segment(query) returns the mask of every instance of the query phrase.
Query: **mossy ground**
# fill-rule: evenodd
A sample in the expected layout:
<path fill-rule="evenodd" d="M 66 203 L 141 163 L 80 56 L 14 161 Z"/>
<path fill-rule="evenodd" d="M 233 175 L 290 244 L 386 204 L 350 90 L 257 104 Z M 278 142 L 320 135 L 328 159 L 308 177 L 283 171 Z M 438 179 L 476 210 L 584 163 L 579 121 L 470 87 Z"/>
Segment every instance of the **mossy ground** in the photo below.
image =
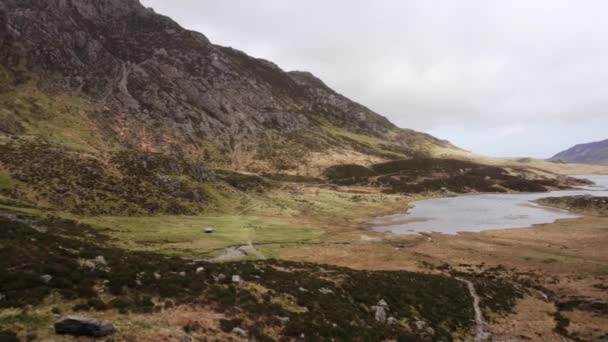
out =
<path fill-rule="evenodd" d="M 258 340 L 275 340 L 283 337 L 294 338 L 304 334 L 308 340 L 362 341 L 395 338 L 402 340 L 451 340 L 466 333 L 470 325 L 472 310 L 465 286 L 448 276 L 428 275 L 406 272 L 363 272 L 333 266 L 272 260 L 214 264 L 145 252 L 136 252 L 108 246 L 111 237 L 90 226 L 59 218 L 40 219 L 21 215 L 19 219 L 25 223 L 0 217 L 0 292 L 4 296 L 0 304 L 0 321 L 3 329 L 14 332 L 24 339 L 26 335 L 42 338 L 53 335 L 48 325 L 54 320 L 50 305 L 61 303 L 55 311 L 64 314 L 77 313 L 101 317 L 113 317 L 121 335 L 131 333 L 125 329 L 134 315 L 147 314 L 152 317 L 176 306 L 186 306 L 219 313 L 227 319 L 235 321 Z M 390 313 L 404 322 L 394 326 L 377 323 L 369 308 L 382 298 L 392 307 Z M 93 268 L 82 262 L 103 255 L 108 265 L 98 264 Z M 409 323 L 422 319 L 432 330 L 416 331 Z M 243 283 L 231 283 L 230 276 L 238 274 Z M 45 233 L 32 229 L 30 224 L 45 228 Z M 289 322 L 282 322 L 277 317 L 289 317 Z M 43 279 L 43 275 L 53 276 L 48 282 Z"/>
<path fill-rule="evenodd" d="M 278 218 L 241 215 L 225 215 L 221 216 L 157 216 L 135 217 L 108 217 L 104 216 L 83 218 L 79 221 L 107 230 L 109 234 L 115 239 L 117 245 L 127 249 L 154 251 L 162 253 L 194 256 L 199 255 L 208 255 L 225 247 L 242 245 L 250 241 L 256 244 L 299 242 L 313 242 L 322 237 L 323 233 L 320 229 L 310 226 L 300 225 Z M 215 233 L 207 234 L 202 230 L 207 227 L 214 227 Z"/>

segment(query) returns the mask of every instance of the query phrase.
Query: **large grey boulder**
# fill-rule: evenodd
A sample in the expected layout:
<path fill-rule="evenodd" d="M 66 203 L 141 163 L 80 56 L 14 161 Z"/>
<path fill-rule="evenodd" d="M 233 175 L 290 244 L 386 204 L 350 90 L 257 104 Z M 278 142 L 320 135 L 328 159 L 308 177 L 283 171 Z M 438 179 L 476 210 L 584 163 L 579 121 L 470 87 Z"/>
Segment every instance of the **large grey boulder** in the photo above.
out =
<path fill-rule="evenodd" d="M 54 324 L 55 332 L 58 334 L 62 334 L 76 336 L 100 337 L 109 335 L 114 333 L 115 329 L 113 325 L 110 321 L 104 321 L 91 318 L 76 316 L 69 316 L 62 319 Z"/>

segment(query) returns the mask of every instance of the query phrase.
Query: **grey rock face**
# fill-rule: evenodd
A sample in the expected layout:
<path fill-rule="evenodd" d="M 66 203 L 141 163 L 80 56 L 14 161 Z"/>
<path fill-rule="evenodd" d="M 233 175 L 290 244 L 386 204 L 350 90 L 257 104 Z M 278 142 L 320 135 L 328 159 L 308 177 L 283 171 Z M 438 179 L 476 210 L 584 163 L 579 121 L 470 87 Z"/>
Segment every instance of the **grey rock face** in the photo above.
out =
<path fill-rule="evenodd" d="M 308 72 L 285 72 L 273 63 L 251 57 L 235 49 L 214 45 L 202 34 L 186 30 L 170 19 L 142 6 L 137 0 L 56 0 L 38 1 L 4 0 L 0 9 L 0 64 L 11 70 L 22 64 L 30 72 L 46 80 L 45 87 L 60 91 L 81 92 L 91 99 L 94 108 L 89 116 L 102 130 L 126 146 L 163 152 L 175 152 L 174 146 L 199 152 L 201 144 L 210 142 L 227 151 L 236 151 L 270 131 L 282 133 L 305 130 L 319 130 L 319 118 L 351 131 L 379 135 L 397 128 L 385 118 L 335 92 Z M 190 172 L 199 180 L 207 180 L 211 175 L 204 169 L 194 164 Z M 12 124 L 10 130 L 18 130 L 18 126 Z"/>
<path fill-rule="evenodd" d="M 54 324 L 55 332 L 58 334 L 63 334 L 77 336 L 100 337 L 109 335 L 114 333 L 115 329 L 112 323 L 108 321 L 103 321 L 85 317 L 73 316 L 69 316 L 62 319 Z"/>

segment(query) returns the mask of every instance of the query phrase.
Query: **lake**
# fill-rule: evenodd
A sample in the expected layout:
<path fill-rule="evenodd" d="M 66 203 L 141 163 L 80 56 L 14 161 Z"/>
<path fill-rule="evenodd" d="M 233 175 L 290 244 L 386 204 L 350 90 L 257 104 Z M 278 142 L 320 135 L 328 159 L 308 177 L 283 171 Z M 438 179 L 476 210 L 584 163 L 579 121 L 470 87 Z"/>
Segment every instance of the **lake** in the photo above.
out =
<path fill-rule="evenodd" d="M 409 234 L 425 232 L 438 232 L 448 234 L 455 234 L 459 232 L 478 232 L 483 230 L 528 227 L 538 224 L 551 223 L 559 219 L 576 218 L 575 214 L 561 210 L 543 207 L 530 201 L 548 197 L 580 195 L 608 196 L 608 175 L 578 175 L 577 178 L 585 178 L 595 182 L 594 186 L 581 187 L 575 190 L 556 191 L 542 193 L 486 194 L 464 195 L 453 197 L 422 200 L 413 203 L 414 207 L 410 209 L 407 213 L 383 216 L 369 222 L 373 230 L 380 232 L 390 232 L 400 234 Z"/>

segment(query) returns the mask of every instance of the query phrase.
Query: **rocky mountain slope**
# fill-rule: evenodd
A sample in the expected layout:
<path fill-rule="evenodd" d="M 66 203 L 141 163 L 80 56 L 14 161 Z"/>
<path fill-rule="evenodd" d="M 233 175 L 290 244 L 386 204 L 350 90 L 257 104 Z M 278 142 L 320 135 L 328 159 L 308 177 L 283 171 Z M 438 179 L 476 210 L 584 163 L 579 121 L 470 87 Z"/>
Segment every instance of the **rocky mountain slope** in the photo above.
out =
<path fill-rule="evenodd" d="M 198 156 L 204 154 L 209 162 L 225 166 L 256 171 L 301 169 L 314 166 L 331 164 L 334 160 L 351 156 L 376 161 L 406 157 L 437 146 L 450 147 L 449 143 L 415 131 L 399 129 L 382 116 L 332 90 L 309 72 L 285 72 L 271 62 L 251 57 L 240 51 L 212 44 L 203 34 L 184 29 L 170 19 L 142 6 L 137 0 L 63 0 L 37 1 L 7 0 L 0 3 L 0 108 L 0 131 L 4 134 L 37 136 L 65 145 L 95 152 L 126 148 L 144 151 Z"/>
<path fill-rule="evenodd" d="M 584 144 L 580 144 L 559 153 L 552 157 L 551 160 L 559 160 L 570 163 L 593 164 L 608 165 L 608 139 L 601 141 Z"/>

